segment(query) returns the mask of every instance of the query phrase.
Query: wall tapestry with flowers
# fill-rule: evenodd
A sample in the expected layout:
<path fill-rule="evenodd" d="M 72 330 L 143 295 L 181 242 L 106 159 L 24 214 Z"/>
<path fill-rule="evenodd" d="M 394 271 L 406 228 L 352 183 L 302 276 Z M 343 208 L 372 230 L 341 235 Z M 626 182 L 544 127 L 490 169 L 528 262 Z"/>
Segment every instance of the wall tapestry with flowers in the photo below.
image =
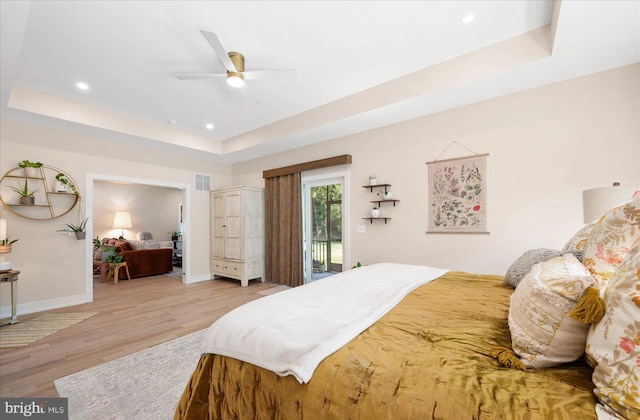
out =
<path fill-rule="evenodd" d="M 487 233 L 487 224 L 486 201 L 487 192 L 486 183 L 486 174 L 487 170 L 486 161 L 487 154 L 466 157 L 428 162 L 429 204 L 427 233 Z"/>

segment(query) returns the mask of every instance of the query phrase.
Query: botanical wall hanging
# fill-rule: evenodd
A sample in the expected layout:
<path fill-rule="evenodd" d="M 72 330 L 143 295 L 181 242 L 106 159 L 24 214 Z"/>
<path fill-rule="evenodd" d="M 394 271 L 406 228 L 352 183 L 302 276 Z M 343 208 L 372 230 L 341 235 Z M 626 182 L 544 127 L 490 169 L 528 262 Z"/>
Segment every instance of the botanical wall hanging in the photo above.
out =
<path fill-rule="evenodd" d="M 486 180 L 487 166 L 486 159 L 488 154 L 480 155 L 476 154 L 472 156 L 427 162 L 428 168 L 429 201 L 428 210 L 428 226 L 427 233 L 456 233 L 460 234 L 477 233 L 487 233 L 487 191 Z"/>

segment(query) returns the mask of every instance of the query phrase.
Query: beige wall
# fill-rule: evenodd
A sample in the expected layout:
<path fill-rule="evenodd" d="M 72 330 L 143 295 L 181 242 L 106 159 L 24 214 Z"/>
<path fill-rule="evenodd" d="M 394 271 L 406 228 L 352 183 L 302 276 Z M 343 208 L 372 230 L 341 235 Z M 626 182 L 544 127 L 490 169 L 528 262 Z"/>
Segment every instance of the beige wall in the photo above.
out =
<path fill-rule="evenodd" d="M 194 173 L 210 174 L 213 187 L 230 186 L 230 165 L 214 164 L 210 162 L 133 146 L 126 146 L 74 133 L 4 119 L 0 125 L 0 170 L 3 174 L 24 159 L 41 162 L 63 169 L 75 179 L 84 200 L 92 200 L 87 194 L 87 179 L 128 179 L 152 185 L 187 185 L 191 199 L 191 207 L 186 209 L 191 222 L 189 233 L 190 240 L 194 245 L 187 251 L 191 258 L 187 261 L 190 281 L 210 279 L 209 248 L 209 193 L 194 191 Z M 55 220 L 31 221 L 6 212 L 9 234 L 21 240 L 14 245 L 12 253 L 7 255 L 15 268 L 21 271 L 19 283 L 18 313 L 26 313 L 84 302 L 90 292 L 87 288 L 86 276 L 90 274 L 90 241 L 78 241 L 74 238 L 55 232 L 67 223 L 76 223 L 77 214 L 75 210 Z M 9 313 L 10 301 L 4 286 L 0 298 L 0 310 L 3 317 Z"/>
<path fill-rule="evenodd" d="M 350 261 L 368 264 L 384 261 L 420 264 L 477 272 L 503 274 L 514 259 L 529 249 L 539 247 L 560 248 L 582 224 L 581 192 L 585 189 L 608 186 L 615 180 L 624 184 L 638 184 L 640 171 L 640 65 L 634 65 L 519 93 L 483 102 L 336 140 L 240 164 L 233 166 L 233 183 L 263 187 L 262 170 L 343 154 L 352 154 L 353 162 L 349 167 L 351 176 Z M 455 140 L 477 153 L 488 153 L 488 220 L 490 235 L 427 235 L 427 169 L 425 162 L 435 160 Z M 397 207 L 383 206 L 383 214 L 393 217 L 389 224 L 364 222 L 361 218 L 368 216 L 372 195 L 363 187 L 371 173 L 377 174 L 379 182 L 392 184 L 393 197 L 401 200 Z M 442 158 L 465 156 L 470 152 L 454 144 Z M 366 233 L 356 233 L 356 226 L 365 224 Z"/>
<path fill-rule="evenodd" d="M 93 237 L 99 236 L 99 238 L 120 236 L 122 229 L 112 229 L 115 211 L 129 211 L 132 223 L 132 229 L 124 229 L 124 238 L 135 241 L 137 232 L 148 231 L 152 233 L 156 241 L 165 241 L 172 240 L 169 232 L 179 230 L 178 206 L 182 201 L 182 191 L 179 189 L 127 183 L 119 183 L 96 181 L 94 185 L 93 230 Z"/>

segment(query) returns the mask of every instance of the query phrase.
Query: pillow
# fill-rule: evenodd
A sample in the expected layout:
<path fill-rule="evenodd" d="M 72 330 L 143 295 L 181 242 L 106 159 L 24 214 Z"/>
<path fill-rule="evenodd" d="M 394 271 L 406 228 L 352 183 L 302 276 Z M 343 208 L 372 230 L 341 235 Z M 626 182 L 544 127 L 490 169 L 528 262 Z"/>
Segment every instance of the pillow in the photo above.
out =
<path fill-rule="evenodd" d="M 132 245 L 128 242 L 127 241 L 123 241 L 117 240 L 114 245 L 116 248 L 118 252 L 126 251 L 129 250 L 133 250 L 133 249 Z"/>
<path fill-rule="evenodd" d="M 138 232 L 136 235 L 136 239 L 139 240 L 145 241 L 149 240 L 153 240 L 153 236 L 151 232 L 146 231 L 144 232 Z"/>
<path fill-rule="evenodd" d="M 141 240 L 129 240 L 128 242 L 131 244 L 134 250 L 145 249 L 145 245 L 146 245 L 145 241 Z"/>
<path fill-rule="evenodd" d="M 565 252 L 570 252 L 573 250 L 584 250 L 586 244 L 589 236 L 596 222 L 592 222 L 585 225 L 579 230 L 574 235 L 565 245 L 561 250 Z"/>
<path fill-rule="evenodd" d="M 555 366 L 578 359 L 584 352 L 589 325 L 567 316 L 587 289 L 594 285 L 595 281 L 584 266 L 572 254 L 568 253 L 535 265 L 518 286 L 512 295 L 508 318 L 509 328 L 511 332 L 513 349 L 527 368 L 542 368 Z"/>
<path fill-rule="evenodd" d="M 154 242 L 153 241 L 149 242 L 146 242 L 145 244 L 145 248 L 148 249 L 158 249 L 160 248 L 160 244 L 158 242 Z"/>
<path fill-rule="evenodd" d="M 640 392 L 638 388 L 640 381 L 640 246 L 636 246 L 630 252 L 611 278 L 603 293 L 607 308 L 603 318 L 589 329 L 586 348 L 587 359 L 594 368 L 593 381 L 596 387 L 594 391 L 601 402 L 626 418 L 640 418 Z"/>
<path fill-rule="evenodd" d="M 640 195 L 632 200 L 605 213 L 593 228 L 585 246 L 583 262 L 598 283 L 598 287 L 603 288 L 616 270 L 623 262 L 627 254 L 636 244 L 640 243 Z"/>
<path fill-rule="evenodd" d="M 514 262 L 508 269 L 504 280 L 505 284 L 509 285 L 515 288 L 535 264 L 546 261 L 558 257 L 566 253 L 561 251 L 543 248 L 538 248 L 527 251 Z M 580 260 L 582 259 L 582 252 L 575 250 L 573 252 L 574 256 Z"/>

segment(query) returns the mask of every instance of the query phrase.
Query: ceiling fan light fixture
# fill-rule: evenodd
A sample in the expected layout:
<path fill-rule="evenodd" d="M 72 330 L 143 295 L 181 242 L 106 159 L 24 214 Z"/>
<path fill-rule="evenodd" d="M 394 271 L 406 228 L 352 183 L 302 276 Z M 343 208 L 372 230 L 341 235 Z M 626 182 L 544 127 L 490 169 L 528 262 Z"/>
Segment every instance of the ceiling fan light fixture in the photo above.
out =
<path fill-rule="evenodd" d="M 243 75 L 239 72 L 228 72 L 228 75 L 227 82 L 230 86 L 238 88 L 242 87 L 246 84 L 245 83 Z"/>

